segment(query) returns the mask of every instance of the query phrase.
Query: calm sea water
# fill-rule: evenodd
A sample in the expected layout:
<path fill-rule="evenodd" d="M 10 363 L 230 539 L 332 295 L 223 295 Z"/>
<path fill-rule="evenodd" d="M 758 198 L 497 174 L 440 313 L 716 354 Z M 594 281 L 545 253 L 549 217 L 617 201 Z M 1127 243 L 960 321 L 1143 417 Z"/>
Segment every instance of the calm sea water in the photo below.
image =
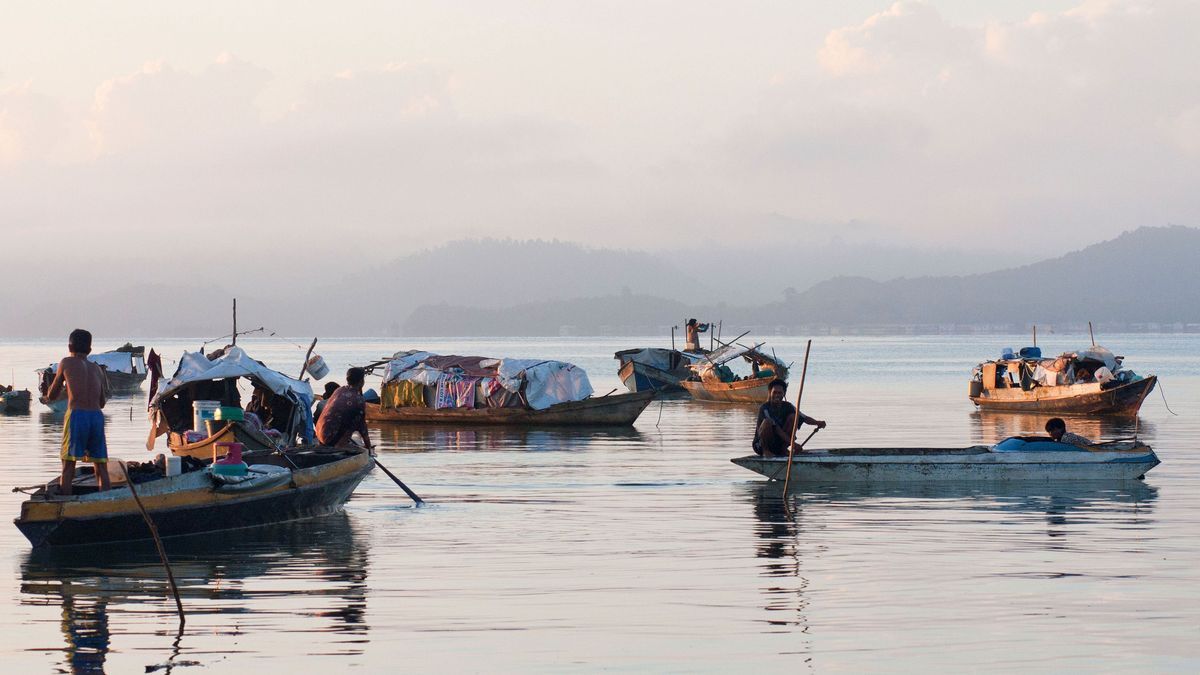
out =
<path fill-rule="evenodd" d="M 369 477 L 338 516 L 214 536 L 167 540 L 189 621 L 181 636 L 154 548 L 140 545 L 34 554 L 14 526 L 0 526 L 0 656 L 7 672 L 242 672 L 265 668 L 297 672 L 412 669 L 543 672 L 594 670 L 829 672 L 896 671 L 1198 671 L 1200 662 L 1200 336 L 1112 335 L 1104 339 L 1138 372 L 1160 374 L 1172 415 L 1156 390 L 1136 421 L 1069 420 L 1071 430 L 1099 439 L 1141 434 L 1165 462 L 1138 485 L 903 486 L 794 492 L 786 512 L 778 488 L 727 461 L 748 452 L 754 408 L 673 400 L 652 404 L 631 430 L 387 428 L 374 431 L 382 460 L 430 503 L 419 510 L 379 471 Z M 830 423 L 811 447 L 870 445 L 964 446 L 1040 429 L 1045 417 L 975 413 L 965 394 L 972 365 L 1025 339 L 1013 337 L 816 338 L 802 408 Z M 334 373 L 405 347 L 444 352 L 558 358 L 586 367 L 599 394 L 619 386 L 611 353 L 622 348 L 663 343 L 659 338 L 329 341 L 317 345 Z M 0 417 L 0 483 L 7 487 L 41 483 L 56 473 L 61 419 L 35 403 L 32 415 Z M 144 397 L 114 399 L 107 408 L 110 453 L 126 459 L 146 458 Z M 64 341 L 0 341 L 0 379 L 33 388 L 33 369 L 63 356 Z M 250 354 L 290 374 L 300 370 L 302 347 L 274 340 L 242 339 Z M 1050 352 L 1087 345 L 1086 335 L 1048 335 L 1039 341 Z M 781 338 L 770 342 L 780 357 L 801 361 L 804 341 Z M 141 339 L 173 359 L 197 341 Z M 22 496 L 5 490 L 0 509 L 15 518 Z"/>

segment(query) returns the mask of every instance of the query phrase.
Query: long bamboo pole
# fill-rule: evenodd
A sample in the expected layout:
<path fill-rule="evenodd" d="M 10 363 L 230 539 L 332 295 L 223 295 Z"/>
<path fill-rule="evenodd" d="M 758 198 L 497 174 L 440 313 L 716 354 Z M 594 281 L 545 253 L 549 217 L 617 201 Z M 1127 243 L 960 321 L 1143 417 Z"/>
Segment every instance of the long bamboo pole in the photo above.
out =
<path fill-rule="evenodd" d="M 132 477 L 126 473 L 126 483 L 148 527 L 151 534 L 161 561 L 166 571 L 170 588 L 174 597 L 180 619 L 180 629 L 185 623 L 185 616 L 176 582 L 168 559 L 160 537 L 157 530 L 156 525 L 141 501 L 135 487 Z"/>
<path fill-rule="evenodd" d="M 811 339 L 807 341 L 805 354 L 802 369 L 802 373 L 796 401 L 796 409 L 788 445 L 789 453 L 785 478 L 783 497 L 786 503 L 788 489 L 790 482 L 790 476 L 795 452 L 794 443 L 797 429 L 799 424 L 800 412 L 800 408 L 806 377 L 807 365 L 811 348 Z"/>

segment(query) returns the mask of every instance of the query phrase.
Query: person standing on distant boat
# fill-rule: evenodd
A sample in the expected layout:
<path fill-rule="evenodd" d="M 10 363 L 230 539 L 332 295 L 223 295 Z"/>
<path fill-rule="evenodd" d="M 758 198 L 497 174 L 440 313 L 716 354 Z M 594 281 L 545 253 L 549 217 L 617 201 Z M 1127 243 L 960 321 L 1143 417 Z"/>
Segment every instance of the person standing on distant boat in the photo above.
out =
<path fill-rule="evenodd" d="M 41 402 L 46 403 L 59 399 L 65 384 L 68 401 L 68 407 L 64 420 L 61 457 L 63 464 L 59 493 L 71 496 L 77 461 L 92 462 L 100 491 L 110 489 L 110 479 L 106 465 L 108 460 L 104 425 L 105 421 L 102 411 L 108 396 L 107 380 L 101 367 L 87 359 L 92 343 L 92 333 L 82 329 L 75 329 L 70 333 L 68 347 L 70 355 L 60 361 L 53 380 Z"/>
<path fill-rule="evenodd" d="M 685 325 L 685 351 L 696 352 L 702 351 L 699 342 L 699 333 L 709 331 L 709 324 L 699 324 L 695 318 L 689 318 Z"/>
<path fill-rule="evenodd" d="M 783 380 L 775 379 L 768 386 L 768 401 L 760 407 L 757 419 L 753 448 L 756 454 L 766 457 L 787 455 L 796 414 L 798 414 L 800 423 L 813 425 L 820 429 L 827 427 L 826 421 L 816 419 L 797 412 L 795 407 L 785 400 L 787 385 Z"/>
<path fill-rule="evenodd" d="M 1054 441 L 1062 443 L 1077 445 L 1093 445 L 1092 441 L 1082 436 L 1072 433 L 1066 431 L 1066 426 L 1064 420 L 1060 418 L 1052 418 L 1046 423 L 1045 428 Z"/>
<path fill-rule="evenodd" d="M 362 394 L 365 372 L 362 368 L 352 367 L 346 373 L 347 384 L 336 389 L 326 401 L 315 427 L 316 438 L 321 445 L 333 447 L 344 447 L 353 444 L 353 433 L 358 432 L 364 445 L 368 450 L 372 447 L 365 419 L 365 401 Z"/>

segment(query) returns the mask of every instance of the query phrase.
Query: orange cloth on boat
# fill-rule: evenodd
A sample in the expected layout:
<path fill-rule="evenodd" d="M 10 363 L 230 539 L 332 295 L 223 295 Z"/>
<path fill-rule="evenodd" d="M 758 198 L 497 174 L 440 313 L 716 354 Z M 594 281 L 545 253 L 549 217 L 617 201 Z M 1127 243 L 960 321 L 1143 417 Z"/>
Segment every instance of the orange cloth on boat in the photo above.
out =
<path fill-rule="evenodd" d="M 384 386 L 381 398 L 381 406 L 386 409 L 405 407 L 426 407 L 424 392 L 425 385 L 415 381 L 393 381 Z"/>

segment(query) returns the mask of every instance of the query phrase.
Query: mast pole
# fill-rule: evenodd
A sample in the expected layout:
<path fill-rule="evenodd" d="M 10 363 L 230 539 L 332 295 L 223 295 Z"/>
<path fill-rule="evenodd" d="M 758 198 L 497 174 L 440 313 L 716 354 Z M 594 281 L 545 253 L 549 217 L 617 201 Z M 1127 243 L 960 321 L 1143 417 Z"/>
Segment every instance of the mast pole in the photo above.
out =
<path fill-rule="evenodd" d="M 233 299 L 232 314 L 233 321 L 232 338 L 232 344 L 236 346 L 237 334 L 237 305 L 236 298 Z"/>

